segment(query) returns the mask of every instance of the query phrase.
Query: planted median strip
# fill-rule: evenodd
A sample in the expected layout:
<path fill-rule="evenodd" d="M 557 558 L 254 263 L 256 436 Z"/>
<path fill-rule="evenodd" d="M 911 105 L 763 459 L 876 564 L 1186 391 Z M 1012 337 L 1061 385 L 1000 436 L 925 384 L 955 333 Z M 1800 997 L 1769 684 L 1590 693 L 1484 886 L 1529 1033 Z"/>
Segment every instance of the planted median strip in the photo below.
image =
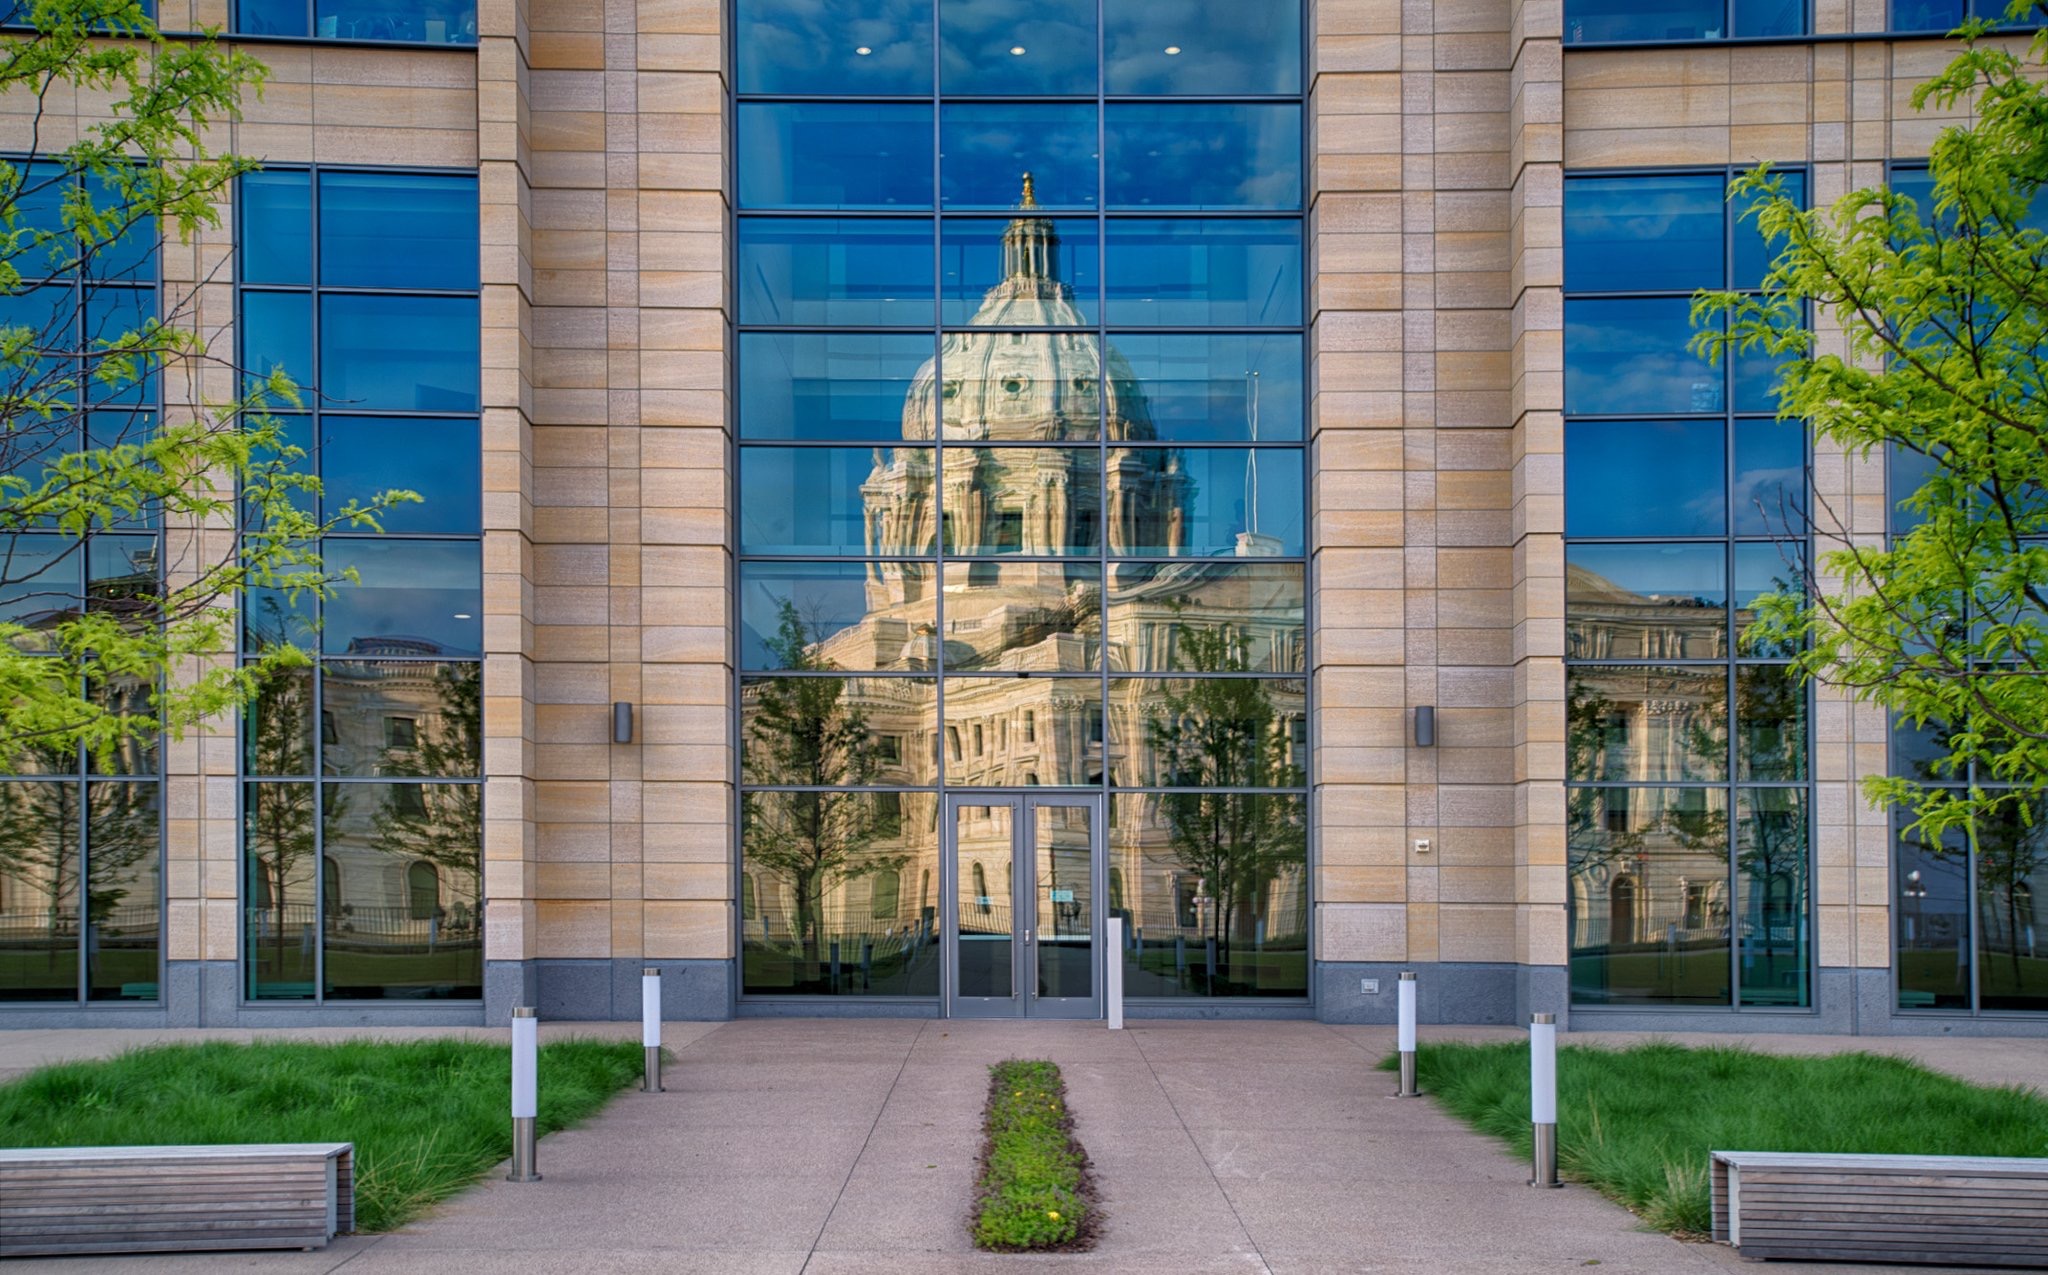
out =
<path fill-rule="evenodd" d="M 1818 1057 L 1771 1055 L 1734 1047 L 1689 1048 L 1653 1041 L 1626 1049 L 1574 1046 L 1558 1050 L 1559 1163 L 1565 1177 L 1589 1184 L 1636 1213 L 1649 1225 L 1682 1236 L 1701 1237 L 1711 1229 L 1709 1154 L 1713 1151 L 2048 1157 L 2048 1100 L 2030 1089 L 1976 1086 L 1897 1058 L 1857 1052 Z M 1529 1055 L 1527 1044 L 1422 1044 L 1417 1051 L 1423 1091 L 1476 1129 L 1508 1142 L 1525 1159 L 1530 1153 Z"/>
<path fill-rule="evenodd" d="M 1086 1153 L 1074 1135 L 1060 1070 L 1050 1061 L 1010 1060 L 993 1066 L 985 1116 L 985 1141 L 972 1224 L 973 1242 L 982 1249 L 1005 1252 L 1084 1249 L 1092 1246 L 1097 1218 Z"/>
<path fill-rule="evenodd" d="M 480 1041 L 439 1039 L 423 1041 L 167 1045 L 135 1050 L 108 1060 L 49 1066 L 0 1086 L 0 1148 L 322 1142 L 354 1142 L 357 1231 L 392 1230 L 474 1182 L 510 1153 L 509 1052 L 504 1045 Z M 642 1073 L 642 1048 L 637 1042 L 568 1040 L 549 1043 L 539 1053 L 540 1132 L 551 1132 L 586 1118 Z"/>

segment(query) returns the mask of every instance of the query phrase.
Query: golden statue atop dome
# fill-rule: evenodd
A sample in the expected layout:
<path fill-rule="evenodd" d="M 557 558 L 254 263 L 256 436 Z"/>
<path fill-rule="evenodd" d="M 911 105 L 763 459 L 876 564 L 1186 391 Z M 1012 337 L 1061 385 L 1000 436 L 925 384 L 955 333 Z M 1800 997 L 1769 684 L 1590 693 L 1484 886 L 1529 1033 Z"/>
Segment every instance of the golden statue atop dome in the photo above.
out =
<path fill-rule="evenodd" d="M 1018 208 L 1029 209 L 1038 207 L 1035 195 L 1035 188 L 1033 176 L 1030 172 L 1024 172 L 1022 176 L 1022 196 Z"/>

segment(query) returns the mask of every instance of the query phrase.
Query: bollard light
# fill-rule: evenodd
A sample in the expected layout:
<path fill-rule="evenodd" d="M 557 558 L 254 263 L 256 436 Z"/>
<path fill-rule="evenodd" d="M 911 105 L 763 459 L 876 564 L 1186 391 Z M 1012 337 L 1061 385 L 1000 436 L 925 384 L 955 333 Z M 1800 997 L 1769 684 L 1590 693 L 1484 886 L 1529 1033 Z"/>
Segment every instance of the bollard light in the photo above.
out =
<path fill-rule="evenodd" d="M 506 1180 L 520 1183 L 538 1181 L 542 1177 L 536 1170 L 537 1066 L 538 1033 L 534 1007 L 522 1006 L 512 1010 L 511 1108 L 514 1142 L 511 1170 Z"/>
<path fill-rule="evenodd" d="M 644 967 L 642 973 L 644 1071 L 643 1092 L 654 1093 L 662 1092 L 661 1071 L 661 974 L 658 967 Z"/>
<path fill-rule="evenodd" d="M 1106 1016 L 1108 1029 L 1119 1030 L 1124 1027 L 1123 999 L 1123 919 L 1117 915 L 1107 918 L 1105 977 Z"/>
<path fill-rule="evenodd" d="M 1561 1187 L 1557 1169 L 1556 1033 L 1554 1013 L 1537 1013 L 1532 1015 L 1530 1030 L 1531 1064 L 1532 1186 Z"/>
<path fill-rule="evenodd" d="M 1397 1046 L 1400 1070 L 1400 1088 L 1397 1097 L 1408 1098 L 1418 1096 L 1416 1059 L 1417 1037 L 1416 1025 L 1417 1011 L 1417 989 L 1416 976 L 1413 971 L 1401 971 L 1397 985 Z"/>

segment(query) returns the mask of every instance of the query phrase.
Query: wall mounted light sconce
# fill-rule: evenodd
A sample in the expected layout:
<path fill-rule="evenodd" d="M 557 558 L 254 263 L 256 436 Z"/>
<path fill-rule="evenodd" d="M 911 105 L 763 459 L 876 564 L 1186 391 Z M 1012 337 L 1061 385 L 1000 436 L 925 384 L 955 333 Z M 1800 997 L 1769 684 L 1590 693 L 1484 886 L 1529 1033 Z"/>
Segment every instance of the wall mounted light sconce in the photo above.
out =
<path fill-rule="evenodd" d="M 1436 710 L 1434 706 L 1417 706 L 1414 711 L 1414 741 L 1417 747 L 1433 747 L 1436 743 Z"/>
<path fill-rule="evenodd" d="M 619 701 L 612 704 L 612 734 L 613 742 L 619 744 L 630 744 L 633 739 L 633 706 L 631 702 Z"/>

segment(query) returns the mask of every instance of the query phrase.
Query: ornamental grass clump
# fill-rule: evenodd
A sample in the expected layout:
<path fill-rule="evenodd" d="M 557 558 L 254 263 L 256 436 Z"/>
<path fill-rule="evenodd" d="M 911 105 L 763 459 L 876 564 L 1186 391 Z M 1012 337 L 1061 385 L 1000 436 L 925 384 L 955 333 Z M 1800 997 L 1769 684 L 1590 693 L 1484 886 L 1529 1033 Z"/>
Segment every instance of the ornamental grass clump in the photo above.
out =
<path fill-rule="evenodd" d="M 1011 1060 L 991 1066 L 991 1082 L 985 1117 L 985 1145 L 971 1230 L 977 1247 L 994 1251 L 1073 1250 L 1091 1247 L 1096 1219 L 1086 1153 L 1073 1135 L 1071 1117 L 1058 1067 L 1049 1061 Z"/>

